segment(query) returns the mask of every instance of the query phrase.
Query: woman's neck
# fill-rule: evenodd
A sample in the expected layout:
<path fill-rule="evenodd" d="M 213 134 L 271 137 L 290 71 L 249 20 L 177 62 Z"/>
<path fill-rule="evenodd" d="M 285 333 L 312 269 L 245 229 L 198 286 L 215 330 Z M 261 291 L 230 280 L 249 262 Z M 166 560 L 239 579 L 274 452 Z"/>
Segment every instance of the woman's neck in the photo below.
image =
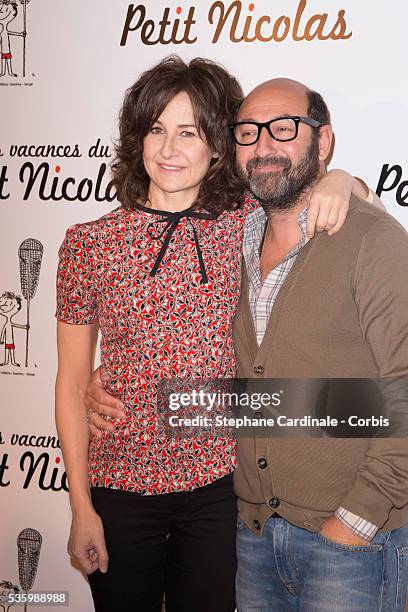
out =
<path fill-rule="evenodd" d="M 155 185 L 151 183 L 148 190 L 147 199 L 144 205 L 147 207 L 159 210 L 174 212 L 179 212 L 190 208 L 197 199 L 199 188 L 195 188 L 187 190 L 182 190 L 174 193 L 164 192 Z"/>

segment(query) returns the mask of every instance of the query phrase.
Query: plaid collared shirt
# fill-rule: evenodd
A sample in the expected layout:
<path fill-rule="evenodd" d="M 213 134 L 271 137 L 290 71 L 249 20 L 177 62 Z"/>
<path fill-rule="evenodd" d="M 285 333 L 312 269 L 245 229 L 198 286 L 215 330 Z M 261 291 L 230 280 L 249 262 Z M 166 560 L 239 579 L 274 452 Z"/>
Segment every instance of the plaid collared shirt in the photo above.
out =
<path fill-rule="evenodd" d="M 260 249 L 267 222 L 267 216 L 263 208 L 259 207 L 248 215 L 245 224 L 243 250 L 249 277 L 249 299 L 251 312 L 255 327 L 258 345 L 261 344 L 275 300 L 298 254 L 309 240 L 306 234 L 306 225 L 307 211 L 306 207 L 300 214 L 298 220 L 302 236 L 299 242 L 269 274 L 262 284 L 260 269 Z"/>
<path fill-rule="evenodd" d="M 263 208 L 259 207 L 248 215 L 245 224 L 243 250 L 249 281 L 249 302 L 255 328 L 258 345 L 262 342 L 271 312 L 279 291 L 286 279 L 299 253 L 309 240 L 306 233 L 307 207 L 299 214 L 298 221 L 301 231 L 301 238 L 297 245 L 271 270 L 263 283 L 261 279 L 260 264 L 260 250 L 267 222 L 267 216 Z M 360 517 L 341 506 L 334 512 L 337 518 L 357 535 L 369 541 L 373 539 L 378 530 L 377 526 Z"/>

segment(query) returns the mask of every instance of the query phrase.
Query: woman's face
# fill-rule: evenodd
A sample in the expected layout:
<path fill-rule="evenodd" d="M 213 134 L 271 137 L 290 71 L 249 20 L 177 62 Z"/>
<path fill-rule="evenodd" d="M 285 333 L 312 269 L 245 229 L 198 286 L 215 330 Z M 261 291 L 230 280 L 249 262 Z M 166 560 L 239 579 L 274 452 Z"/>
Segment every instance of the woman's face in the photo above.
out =
<path fill-rule="evenodd" d="M 212 153 L 207 144 L 200 135 L 195 122 L 193 110 L 189 96 L 184 92 L 180 92 L 168 104 L 158 119 L 152 126 L 149 132 L 144 139 L 143 154 L 144 166 L 151 180 L 151 185 L 163 192 L 169 194 L 181 193 L 192 203 L 197 197 L 200 185 L 207 173 L 212 157 Z"/>

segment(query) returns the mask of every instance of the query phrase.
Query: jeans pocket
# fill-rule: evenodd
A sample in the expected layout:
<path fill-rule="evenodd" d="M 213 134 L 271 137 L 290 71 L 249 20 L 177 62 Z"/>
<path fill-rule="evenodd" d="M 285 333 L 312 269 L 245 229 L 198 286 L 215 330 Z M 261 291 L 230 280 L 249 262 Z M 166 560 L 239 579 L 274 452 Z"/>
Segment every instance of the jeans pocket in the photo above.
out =
<path fill-rule="evenodd" d="M 383 547 L 382 543 L 372 543 L 365 545 L 352 545 L 340 543 L 333 540 L 327 538 L 319 532 L 316 534 L 319 542 L 323 545 L 329 548 L 345 552 L 363 553 L 367 553 L 380 552 Z"/>
<path fill-rule="evenodd" d="M 397 560 L 397 571 L 396 592 L 395 605 L 398 610 L 403 608 L 407 599 L 408 585 L 408 547 L 401 546 L 396 548 Z"/>

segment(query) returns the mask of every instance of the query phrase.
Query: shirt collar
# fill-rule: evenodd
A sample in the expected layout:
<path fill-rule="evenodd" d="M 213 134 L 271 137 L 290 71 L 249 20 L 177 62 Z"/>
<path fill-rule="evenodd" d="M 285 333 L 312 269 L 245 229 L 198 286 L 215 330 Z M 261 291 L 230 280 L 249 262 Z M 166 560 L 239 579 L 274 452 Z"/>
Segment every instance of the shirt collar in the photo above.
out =
<path fill-rule="evenodd" d="M 248 215 L 245 222 L 245 231 L 244 242 L 253 244 L 255 241 L 260 247 L 268 217 L 263 207 L 259 206 Z M 302 233 L 302 238 L 305 242 L 302 246 L 309 240 L 306 234 L 307 212 L 308 210 L 306 206 L 298 215 L 298 220 Z"/>
<path fill-rule="evenodd" d="M 258 284 L 260 283 L 259 256 L 259 252 L 265 229 L 268 217 L 264 209 L 260 206 L 250 213 L 247 217 L 245 223 L 243 246 L 243 252 L 247 268 L 254 275 L 257 269 Z M 298 221 L 301 231 L 301 238 L 299 242 L 287 255 L 283 261 L 292 257 L 296 256 L 309 240 L 306 233 L 307 213 L 307 206 L 298 214 Z"/>

